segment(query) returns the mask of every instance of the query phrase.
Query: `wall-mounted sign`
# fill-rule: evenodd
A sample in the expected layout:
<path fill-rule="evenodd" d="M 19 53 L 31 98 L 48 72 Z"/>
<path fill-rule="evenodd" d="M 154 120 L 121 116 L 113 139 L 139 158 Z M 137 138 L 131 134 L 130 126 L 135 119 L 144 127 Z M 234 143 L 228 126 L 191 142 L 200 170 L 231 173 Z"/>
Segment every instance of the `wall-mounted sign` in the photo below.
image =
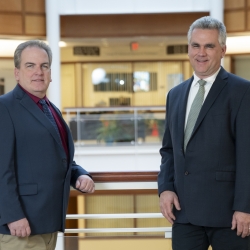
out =
<path fill-rule="evenodd" d="M 75 46 L 77 47 L 73 47 L 73 54 L 76 55 L 93 56 L 99 56 L 100 54 L 100 48 L 95 46 Z"/>
<path fill-rule="evenodd" d="M 167 46 L 166 51 L 167 54 L 187 54 L 188 52 L 188 45 L 169 45 L 171 46 Z"/>
<path fill-rule="evenodd" d="M 132 42 L 131 41 L 130 46 L 131 51 L 135 51 L 139 49 L 139 45 L 138 42 Z"/>

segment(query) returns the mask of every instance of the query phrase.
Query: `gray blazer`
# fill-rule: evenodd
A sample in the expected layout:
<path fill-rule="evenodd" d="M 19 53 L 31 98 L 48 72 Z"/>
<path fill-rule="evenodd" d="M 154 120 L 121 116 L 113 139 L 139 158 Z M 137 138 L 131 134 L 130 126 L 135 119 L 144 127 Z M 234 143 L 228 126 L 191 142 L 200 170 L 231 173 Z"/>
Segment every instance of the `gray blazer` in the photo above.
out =
<path fill-rule="evenodd" d="M 68 136 L 69 160 L 68 160 L 59 138 L 53 126 L 44 114 L 29 96 L 17 85 L 14 90 L 0 97 L 0 191 L 0 234 L 11 234 L 6 224 L 27 217 L 31 228 L 31 234 L 41 234 L 59 231 L 64 231 L 66 214 L 70 188 L 70 184 L 74 187 L 77 178 L 81 175 L 89 173 L 73 161 L 74 151 L 74 147 L 69 128 L 64 121 Z M 52 105 L 61 117 L 60 111 L 52 104 Z"/>
<path fill-rule="evenodd" d="M 218 227 L 231 227 L 232 217 L 234 211 L 239 211 L 250 213 L 250 82 L 227 72 L 222 67 L 205 100 L 199 115 L 192 135 L 186 149 L 186 154 L 183 150 L 184 136 L 184 129 L 186 106 L 189 91 L 193 78 L 186 81 L 174 88 L 169 92 L 167 100 L 166 121 L 166 128 L 160 153 L 162 157 L 160 172 L 158 176 L 158 188 L 159 194 L 166 190 L 175 191 L 179 199 L 182 210 L 180 211 L 173 210 L 176 216 L 176 222 L 181 223 L 190 223 L 201 226 Z"/>

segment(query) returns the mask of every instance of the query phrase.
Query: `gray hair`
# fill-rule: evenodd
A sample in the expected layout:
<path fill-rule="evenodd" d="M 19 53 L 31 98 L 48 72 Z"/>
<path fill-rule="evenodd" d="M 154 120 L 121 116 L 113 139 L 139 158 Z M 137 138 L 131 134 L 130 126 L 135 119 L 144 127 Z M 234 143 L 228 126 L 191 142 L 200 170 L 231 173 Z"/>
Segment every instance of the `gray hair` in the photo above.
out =
<path fill-rule="evenodd" d="M 226 32 L 226 28 L 224 24 L 218 20 L 209 16 L 204 16 L 206 17 L 202 17 L 193 22 L 189 29 L 188 33 L 187 34 L 188 42 L 190 45 L 192 33 L 194 29 L 207 29 L 214 30 L 212 29 L 218 30 L 219 35 L 218 38 L 220 45 L 222 46 L 226 45 L 226 40 L 227 36 Z"/>
<path fill-rule="evenodd" d="M 19 44 L 14 53 L 14 64 L 17 69 L 20 69 L 21 57 L 21 55 L 24 49 L 28 47 L 36 47 L 45 50 L 48 56 L 49 60 L 49 64 L 51 67 L 52 59 L 52 52 L 49 46 L 45 43 L 39 40 L 31 40 L 24 42 L 20 44 Z"/>

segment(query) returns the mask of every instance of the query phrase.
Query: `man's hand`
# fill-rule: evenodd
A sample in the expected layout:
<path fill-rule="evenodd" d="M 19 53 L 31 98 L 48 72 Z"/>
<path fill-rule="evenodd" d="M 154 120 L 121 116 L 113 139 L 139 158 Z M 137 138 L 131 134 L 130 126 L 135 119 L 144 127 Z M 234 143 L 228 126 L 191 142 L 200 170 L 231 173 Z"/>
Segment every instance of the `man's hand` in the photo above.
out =
<path fill-rule="evenodd" d="M 243 238 L 250 235 L 250 214 L 242 212 L 236 211 L 235 211 L 233 215 L 232 222 L 232 230 L 237 229 L 237 235 L 242 237 Z"/>
<path fill-rule="evenodd" d="M 177 210 L 181 210 L 181 209 L 177 195 L 174 192 L 170 191 L 165 191 L 160 194 L 160 209 L 164 217 L 172 224 L 175 222 L 172 222 L 176 219 L 172 211 L 173 211 L 173 204 Z"/>
<path fill-rule="evenodd" d="M 9 229 L 12 236 L 23 237 L 29 236 L 31 233 L 31 231 L 28 220 L 25 218 L 9 223 L 8 224 Z"/>
<path fill-rule="evenodd" d="M 93 193 L 95 190 L 95 185 L 92 179 L 87 175 L 82 175 L 80 176 L 79 176 L 76 182 L 76 185 L 75 185 L 77 189 L 83 192 L 89 193 Z"/>

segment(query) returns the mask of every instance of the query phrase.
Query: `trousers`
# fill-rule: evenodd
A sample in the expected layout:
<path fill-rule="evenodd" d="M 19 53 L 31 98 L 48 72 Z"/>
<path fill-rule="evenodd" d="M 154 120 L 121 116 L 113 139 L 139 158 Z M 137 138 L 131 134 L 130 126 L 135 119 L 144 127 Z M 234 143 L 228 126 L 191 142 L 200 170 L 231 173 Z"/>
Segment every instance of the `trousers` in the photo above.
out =
<path fill-rule="evenodd" d="M 236 230 L 231 230 L 231 228 L 217 227 L 219 228 L 213 227 L 207 227 L 197 226 L 190 224 L 182 224 L 174 223 L 172 230 L 172 246 L 173 250 L 207 250 L 211 246 L 213 250 L 250 250 L 250 236 L 243 238 L 241 236 L 237 236 Z"/>
<path fill-rule="evenodd" d="M 56 246 L 57 238 L 57 232 L 54 233 L 34 235 L 33 235 L 26 237 L 19 237 L 10 235 L 6 235 L 0 234 L 0 250 L 54 250 Z"/>

